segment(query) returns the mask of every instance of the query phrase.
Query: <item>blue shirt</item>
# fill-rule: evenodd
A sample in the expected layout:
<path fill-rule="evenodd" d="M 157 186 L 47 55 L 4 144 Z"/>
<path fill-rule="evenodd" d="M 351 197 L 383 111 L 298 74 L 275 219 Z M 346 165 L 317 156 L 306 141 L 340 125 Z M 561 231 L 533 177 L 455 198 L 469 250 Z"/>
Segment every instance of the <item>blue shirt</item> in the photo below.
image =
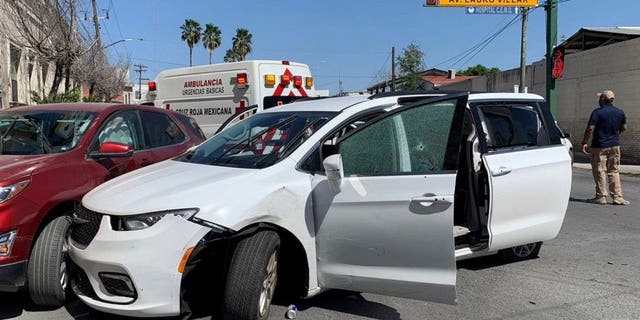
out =
<path fill-rule="evenodd" d="M 606 148 L 620 145 L 619 137 L 621 125 L 626 124 L 626 117 L 624 111 L 610 104 L 607 104 L 595 109 L 591 114 L 588 124 L 596 126 L 595 128 L 591 145 L 592 148 Z"/>

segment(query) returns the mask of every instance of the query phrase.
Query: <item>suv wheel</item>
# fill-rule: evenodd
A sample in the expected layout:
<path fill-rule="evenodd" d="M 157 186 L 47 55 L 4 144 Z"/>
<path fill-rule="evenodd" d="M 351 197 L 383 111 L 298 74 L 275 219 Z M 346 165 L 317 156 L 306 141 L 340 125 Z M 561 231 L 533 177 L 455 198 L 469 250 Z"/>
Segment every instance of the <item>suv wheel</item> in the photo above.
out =
<path fill-rule="evenodd" d="M 535 242 L 537 243 L 532 243 L 501 250 L 498 252 L 501 258 L 506 261 L 520 261 L 530 259 L 537 257 L 541 248 L 542 242 Z"/>
<path fill-rule="evenodd" d="M 70 219 L 66 216 L 62 216 L 54 219 L 47 224 L 38 237 L 32 250 L 28 264 L 28 289 L 31 299 L 36 305 L 58 307 L 62 306 L 65 302 L 68 290 L 68 270 L 66 260 L 67 250 L 66 235 L 70 225 Z"/>
<path fill-rule="evenodd" d="M 278 262 L 280 247 L 280 237 L 275 231 L 262 231 L 240 241 L 235 249 L 228 272 L 222 309 L 224 319 L 260 320 L 268 318 L 269 310 L 277 282 L 278 274 Z"/>

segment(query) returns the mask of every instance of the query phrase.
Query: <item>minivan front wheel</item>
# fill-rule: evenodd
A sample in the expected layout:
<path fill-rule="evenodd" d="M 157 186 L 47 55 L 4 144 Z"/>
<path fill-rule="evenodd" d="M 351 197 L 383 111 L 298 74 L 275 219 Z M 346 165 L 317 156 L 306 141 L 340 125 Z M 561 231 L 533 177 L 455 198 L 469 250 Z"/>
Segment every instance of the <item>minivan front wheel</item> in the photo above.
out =
<path fill-rule="evenodd" d="M 278 279 L 278 264 L 280 249 L 280 237 L 275 231 L 265 230 L 239 241 L 235 249 L 228 271 L 222 308 L 223 319 L 254 320 L 267 319 L 271 303 Z"/>
<path fill-rule="evenodd" d="M 28 264 L 27 272 L 28 278 L 28 291 L 33 302 L 37 305 L 44 306 L 59 307 L 63 305 L 66 299 L 68 290 L 68 270 L 66 261 L 67 250 L 66 235 L 70 225 L 70 219 L 66 216 L 60 216 L 49 222 L 40 233 L 33 247 Z"/>

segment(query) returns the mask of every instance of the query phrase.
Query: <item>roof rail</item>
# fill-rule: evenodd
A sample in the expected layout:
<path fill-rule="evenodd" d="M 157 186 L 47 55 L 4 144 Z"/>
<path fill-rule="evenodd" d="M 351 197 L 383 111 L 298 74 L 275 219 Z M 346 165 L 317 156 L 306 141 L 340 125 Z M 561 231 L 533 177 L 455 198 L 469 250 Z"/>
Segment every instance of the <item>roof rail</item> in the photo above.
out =
<path fill-rule="evenodd" d="M 405 91 L 383 92 L 379 93 L 369 96 L 369 99 L 373 100 L 374 99 L 386 97 L 402 96 L 409 95 L 433 94 L 442 94 L 444 95 L 462 93 L 470 91 L 465 90 L 419 90 L 417 91 Z"/>

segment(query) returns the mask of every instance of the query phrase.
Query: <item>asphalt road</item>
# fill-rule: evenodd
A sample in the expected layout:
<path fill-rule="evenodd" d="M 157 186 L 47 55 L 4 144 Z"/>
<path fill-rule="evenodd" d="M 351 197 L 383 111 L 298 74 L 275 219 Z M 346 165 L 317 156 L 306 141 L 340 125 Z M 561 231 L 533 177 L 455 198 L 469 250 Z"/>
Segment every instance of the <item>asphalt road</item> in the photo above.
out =
<path fill-rule="evenodd" d="M 593 194 L 593 182 L 589 172 L 577 168 L 574 172 L 572 197 L 563 227 L 558 238 L 544 243 L 538 259 L 509 264 L 501 264 L 491 257 L 482 258 L 458 263 L 458 305 L 453 306 L 368 294 L 352 294 L 336 291 L 330 291 L 308 300 L 296 303 L 300 311 L 297 319 L 516 319 L 640 319 L 640 203 L 640 177 L 628 176 L 623 178 L 623 188 L 626 198 L 632 202 L 632 206 L 597 205 L 585 203 Z M 0 319 L 125 319 L 95 312 L 75 301 L 58 310 L 44 310 L 33 307 L 21 294 L 0 294 Z M 287 306 L 272 306 L 270 319 L 283 319 Z"/>

